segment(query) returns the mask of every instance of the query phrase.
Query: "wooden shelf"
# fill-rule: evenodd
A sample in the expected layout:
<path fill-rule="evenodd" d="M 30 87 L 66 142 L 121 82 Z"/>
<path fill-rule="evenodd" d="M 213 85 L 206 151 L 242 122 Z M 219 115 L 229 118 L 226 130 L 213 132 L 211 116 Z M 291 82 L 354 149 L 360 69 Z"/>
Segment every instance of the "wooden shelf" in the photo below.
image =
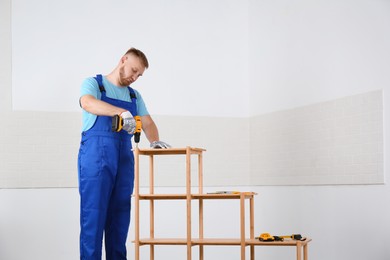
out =
<path fill-rule="evenodd" d="M 143 238 L 139 240 L 140 245 L 187 245 L 187 241 L 186 239 L 174 238 Z"/>
<path fill-rule="evenodd" d="M 257 193 L 251 192 L 215 193 L 206 194 L 203 190 L 203 153 L 205 149 L 199 148 L 188 147 L 184 148 L 154 149 L 134 149 L 135 159 L 135 183 L 134 187 L 135 213 L 135 253 L 135 260 L 140 260 L 140 246 L 149 246 L 150 259 L 154 260 L 155 246 L 160 245 L 181 245 L 187 247 L 187 260 L 192 260 L 192 247 L 197 246 L 199 249 L 199 259 L 204 260 L 204 246 L 240 246 L 240 260 L 246 260 L 246 247 L 250 247 L 250 259 L 255 260 L 255 246 L 296 246 L 296 251 L 297 259 L 301 260 L 302 250 L 303 249 L 304 260 L 307 260 L 307 245 L 312 239 L 307 239 L 303 241 L 290 240 L 269 242 L 262 242 L 256 239 L 254 235 L 254 197 Z M 239 200 L 239 210 L 240 220 L 239 224 L 240 233 L 237 238 L 204 238 L 204 205 L 207 200 Z M 181 194 L 155 194 L 154 189 L 154 156 L 158 155 L 185 155 L 185 163 L 186 167 L 185 176 L 185 193 Z M 155 238 L 155 204 L 159 200 L 184 200 L 186 203 L 186 217 L 187 217 L 185 238 Z M 139 194 L 139 156 L 144 155 L 149 156 L 149 194 Z M 149 201 L 149 238 L 140 238 L 140 201 Z M 198 156 L 198 173 L 197 192 L 193 194 L 194 188 L 191 183 L 192 155 Z M 198 234 L 193 237 L 192 226 L 192 201 L 198 200 Z M 249 199 L 249 211 L 246 210 L 246 203 Z M 183 260 L 184 257 L 177 257 Z M 249 223 L 245 221 L 249 219 Z"/>
<path fill-rule="evenodd" d="M 246 241 L 247 246 L 248 245 L 263 246 L 297 246 L 298 244 L 303 245 L 305 245 L 311 241 L 311 239 L 309 238 L 305 238 L 307 239 L 303 241 L 290 239 L 286 239 L 283 241 L 276 241 L 268 242 L 260 241 L 257 239 L 250 239 Z"/>
<path fill-rule="evenodd" d="M 242 194 L 245 199 L 249 199 L 255 197 L 253 196 L 258 194 L 254 192 L 240 192 L 242 193 L 234 194 L 192 194 L 193 199 L 234 199 L 240 199 Z"/>
<path fill-rule="evenodd" d="M 243 194 L 245 199 L 253 198 L 254 195 L 257 195 L 257 193 L 251 192 L 242 192 L 244 193 L 236 194 L 191 194 L 191 199 L 197 200 L 202 199 L 206 200 L 217 199 L 239 199 L 241 198 L 241 194 Z M 185 194 L 140 194 L 139 197 L 140 200 L 183 200 L 187 199 L 187 195 Z"/>
<path fill-rule="evenodd" d="M 241 240 L 236 238 L 206 238 L 202 239 L 193 239 L 192 242 L 195 245 L 205 245 L 224 246 L 230 246 L 234 245 L 239 246 L 241 245 Z"/>
<path fill-rule="evenodd" d="M 239 239 L 231 238 L 233 239 L 223 238 L 208 238 L 206 239 L 192 239 L 191 242 L 191 246 L 204 245 L 229 246 L 233 245 L 240 246 L 241 244 L 241 240 Z M 187 245 L 187 239 L 183 238 L 142 238 L 144 239 L 140 239 L 140 244 L 143 245 Z"/>
<path fill-rule="evenodd" d="M 138 149 L 138 153 L 141 155 L 184 155 L 188 152 L 191 154 L 200 154 L 206 150 L 202 148 L 186 147 L 188 148 L 178 148 L 158 149 L 154 149 L 150 148 L 144 149 Z"/>
<path fill-rule="evenodd" d="M 198 245 L 231 246 L 241 246 L 242 244 L 240 239 L 234 238 L 208 238 L 200 239 L 196 238 L 191 240 L 191 245 L 195 246 Z M 308 237 L 305 241 L 293 240 L 285 239 L 287 240 L 281 241 L 263 242 L 256 239 L 245 239 L 245 246 L 290 246 L 305 245 L 312 240 Z M 140 241 L 140 245 L 187 245 L 187 239 L 183 238 L 141 238 Z"/>
<path fill-rule="evenodd" d="M 188 197 L 184 194 L 140 194 L 139 197 L 140 200 L 184 200 Z"/>

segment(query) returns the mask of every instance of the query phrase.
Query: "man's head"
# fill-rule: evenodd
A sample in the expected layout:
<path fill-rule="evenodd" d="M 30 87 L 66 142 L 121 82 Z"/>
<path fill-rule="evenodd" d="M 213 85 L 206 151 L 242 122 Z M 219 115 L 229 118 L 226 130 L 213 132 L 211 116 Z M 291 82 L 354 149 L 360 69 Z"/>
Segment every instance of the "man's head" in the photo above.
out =
<path fill-rule="evenodd" d="M 137 80 L 140 75 L 141 77 L 144 72 L 149 66 L 149 64 L 145 54 L 141 51 L 134 48 L 130 48 L 121 59 L 119 65 L 119 77 L 118 81 L 120 86 L 127 86 L 131 84 Z"/>
<path fill-rule="evenodd" d="M 145 54 L 141 51 L 135 48 L 131 48 L 124 54 L 126 55 L 131 54 L 139 58 L 143 64 L 146 69 L 149 67 L 148 59 L 147 58 Z"/>

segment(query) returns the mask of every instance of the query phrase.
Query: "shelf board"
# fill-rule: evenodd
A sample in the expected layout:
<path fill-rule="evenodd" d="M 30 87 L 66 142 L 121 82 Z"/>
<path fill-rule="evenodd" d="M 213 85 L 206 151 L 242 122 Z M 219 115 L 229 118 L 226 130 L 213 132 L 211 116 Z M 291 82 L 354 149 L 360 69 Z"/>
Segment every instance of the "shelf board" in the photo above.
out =
<path fill-rule="evenodd" d="M 141 155 L 175 155 L 186 154 L 187 152 L 187 148 L 172 148 L 162 149 L 142 148 L 143 149 L 138 148 L 138 153 Z M 205 149 L 201 148 L 188 147 L 189 149 L 190 154 L 200 154 L 205 151 L 207 151 Z"/>
<path fill-rule="evenodd" d="M 257 195 L 257 193 L 253 192 L 240 192 L 242 193 L 230 194 L 192 194 L 192 197 L 195 199 L 240 199 L 241 194 L 244 194 L 246 199 L 251 198 L 255 195 Z"/>
<path fill-rule="evenodd" d="M 182 199 L 183 200 L 187 198 L 185 194 L 140 194 L 139 196 L 140 200 L 178 200 Z"/>
<path fill-rule="evenodd" d="M 187 240 L 186 239 L 174 238 L 143 238 L 139 240 L 140 245 L 185 245 L 187 244 Z M 133 242 L 134 244 L 134 241 Z"/>
<path fill-rule="evenodd" d="M 282 241 L 262 242 L 257 239 L 250 239 L 246 241 L 247 246 L 248 245 L 263 246 L 297 246 L 298 243 L 301 243 L 301 245 L 304 245 L 310 242 L 313 239 L 307 238 L 303 241 L 290 239 L 286 239 L 283 241 Z"/>
<path fill-rule="evenodd" d="M 206 245 L 225 246 L 230 246 L 234 245 L 238 246 L 241 245 L 241 241 L 240 239 L 224 238 L 207 238 L 203 239 L 192 239 L 193 245 Z"/>
<path fill-rule="evenodd" d="M 242 244 L 241 243 L 240 239 L 234 239 L 222 238 L 224 239 L 216 238 L 212 238 L 200 239 L 196 238 L 191 240 L 191 244 L 192 246 L 203 245 L 222 245 L 220 246 L 227 245 L 225 246 L 236 245 L 238 246 Z M 187 240 L 184 238 L 144 238 L 140 239 L 140 245 L 187 245 Z"/>
<path fill-rule="evenodd" d="M 183 200 L 187 198 L 187 194 L 140 194 L 139 197 L 140 200 Z M 202 199 L 206 200 L 215 199 L 240 199 L 240 194 L 191 194 L 191 199 L 197 200 Z M 255 195 L 257 195 L 257 193 L 251 192 L 244 192 L 245 198 L 247 199 L 251 198 Z"/>
<path fill-rule="evenodd" d="M 192 246 L 203 245 L 226 246 L 241 246 L 241 240 L 236 238 L 205 238 L 203 239 L 195 238 L 191 240 Z M 256 239 L 245 239 L 245 246 L 297 246 L 298 243 L 301 243 L 301 245 L 305 245 L 312 240 L 308 237 L 305 241 L 301 241 L 289 239 L 283 241 L 263 242 Z M 139 240 L 140 245 L 187 245 L 187 240 L 183 238 L 144 238 Z"/>

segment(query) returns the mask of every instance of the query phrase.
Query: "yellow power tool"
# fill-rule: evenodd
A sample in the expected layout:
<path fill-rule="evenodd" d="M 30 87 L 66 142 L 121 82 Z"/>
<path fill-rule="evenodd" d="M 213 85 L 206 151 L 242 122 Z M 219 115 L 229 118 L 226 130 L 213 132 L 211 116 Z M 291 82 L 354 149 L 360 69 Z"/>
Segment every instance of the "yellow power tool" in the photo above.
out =
<path fill-rule="evenodd" d="M 139 116 L 135 116 L 134 118 L 136 122 L 136 127 L 134 135 L 134 140 L 137 145 L 139 144 L 142 127 L 141 117 Z M 123 124 L 123 120 L 121 116 L 117 115 L 115 115 L 112 119 L 112 131 L 118 132 L 122 130 Z"/>
<path fill-rule="evenodd" d="M 263 233 L 258 237 L 255 238 L 258 239 L 261 241 L 266 242 L 270 242 L 275 241 L 275 238 L 271 235 L 268 233 Z"/>

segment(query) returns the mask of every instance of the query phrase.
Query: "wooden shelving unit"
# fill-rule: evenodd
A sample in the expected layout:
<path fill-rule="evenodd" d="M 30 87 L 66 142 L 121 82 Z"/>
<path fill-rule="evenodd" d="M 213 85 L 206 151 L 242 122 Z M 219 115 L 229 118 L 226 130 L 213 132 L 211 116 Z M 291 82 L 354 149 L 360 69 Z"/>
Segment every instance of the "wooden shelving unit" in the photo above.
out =
<path fill-rule="evenodd" d="M 192 260 L 192 246 L 199 246 L 199 259 L 203 260 L 204 256 L 203 247 L 207 245 L 230 245 L 241 246 L 241 259 L 245 259 L 245 249 L 248 239 L 254 239 L 254 204 L 253 199 L 255 194 L 251 192 L 247 193 L 233 194 L 203 194 L 203 153 L 205 149 L 199 148 L 188 147 L 184 148 L 156 149 L 135 149 L 135 187 L 134 191 L 135 205 L 135 259 L 140 260 L 140 246 L 148 245 L 150 248 L 150 259 L 154 260 L 154 245 L 180 245 L 187 246 L 187 260 Z M 220 238 L 222 239 L 210 238 L 204 238 L 203 221 L 203 204 L 205 200 L 240 200 L 240 237 L 232 239 Z M 186 194 L 154 194 L 154 157 L 163 155 L 185 155 L 186 171 Z M 154 235 L 154 221 L 155 217 L 154 210 L 154 203 L 159 200 L 186 200 L 187 230 L 185 238 L 156 238 Z M 139 170 L 140 156 L 149 156 L 149 194 L 139 194 Z M 150 217 L 149 232 L 150 236 L 147 238 L 140 238 L 140 225 L 139 221 L 140 217 L 140 201 L 147 200 L 150 204 Z M 198 237 L 192 237 L 192 228 L 191 215 L 192 207 L 191 202 L 196 199 L 199 204 L 198 208 L 199 212 L 199 232 Z M 191 176 L 191 156 L 198 156 L 198 178 L 197 193 L 192 193 Z M 245 200 L 249 200 L 250 210 L 250 234 L 249 238 L 245 238 Z"/>
<path fill-rule="evenodd" d="M 246 247 L 250 247 L 250 259 L 255 260 L 255 246 L 268 246 L 272 245 L 293 246 L 297 246 L 297 260 L 301 258 L 301 247 L 304 251 L 304 259 L 307 260 L 307 244 L 310 240 L 309 239 L 305 242 L 295 241 L 287 241 L 275 243 L 261 242 L 255 239 L 254 234 L 254 197 L 255 193 L 251 192 L 243 192 L 236 194 L 204 194 L 203 189 L 203 153 L 205 149 L 199 148 L 188 147 L 184 148 L 154 149 L 139 149 L 137 147 L 134 151 L 135 157 L 135 184 L 134 188 L 135 208 L 135 240 L 133 241 L 135 245 L 135 259 L 140 260 L 140 246 L 149 246 L 150 255 L 150 259 L 154 260 L 156 245 L 182 245 L 187 247 L 187 260 L 192 260 L 192 247 L 196 246 L 199 247 L 199 259 L 204 260 L 204 246 L 239 246 L 241 253 L 241 260 L 245 260 L 245 251 Z M 236 238 L 205 238 L 203 222 L 204 217 L 203 209 L 204 201 L 208 200 L 239 200 L 240 210 L 240 235 Z M 154 189 L 154 160 L 155 156 L 165 156 L 167 155 L 185 155 L 186 173 L 186 190 L 185 194 L 155 194 Z M 154 208 L 155 202 L 161 200 L 186 200 L 186 214 L 187 218 L 186 227 L 186 237 L 176 238 L 159 238 L 155 237 L 155 215 Z M 149 156 L 149 194 L 140 194 L 139 189 L 140 161 L 140 156 Z M 150 206 L 149 227 L 149 237 L 145 238 L 140 238 L 140 201 L 149 201 Z M 192 223 L 191 219 L 192 207 L 192 201 L 198 201 L 199 226 L 198 237 L 192 237 Z M 198 182 L 196 187 L 191 186 L 191 156 L 197 156 Z M 249 201 L 249 216 L 245 216 L 246 201 Z M 246 234 L 246 219 L 249 218 L 249 235 Z M 197 192 L 193 193 L 191 188 L 197 188 Z"/>

